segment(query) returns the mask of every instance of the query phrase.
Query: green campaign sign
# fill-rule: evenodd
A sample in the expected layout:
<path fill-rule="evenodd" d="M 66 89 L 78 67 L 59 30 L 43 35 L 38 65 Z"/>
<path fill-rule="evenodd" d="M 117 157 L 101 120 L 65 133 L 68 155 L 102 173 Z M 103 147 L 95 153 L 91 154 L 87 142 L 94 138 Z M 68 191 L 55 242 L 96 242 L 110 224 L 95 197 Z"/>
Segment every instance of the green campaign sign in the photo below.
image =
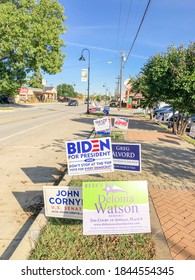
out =
<path fill-rule="evenodd" d="M 142 233 L 151 231 L 150 224 L 148 195 L 147 182 L 145 181 L 107 181 L 101 182 L 96 181 L 92 182 L 83 182 L 83 234 L 87 235 L 104 234 L 121 234 Z"/>

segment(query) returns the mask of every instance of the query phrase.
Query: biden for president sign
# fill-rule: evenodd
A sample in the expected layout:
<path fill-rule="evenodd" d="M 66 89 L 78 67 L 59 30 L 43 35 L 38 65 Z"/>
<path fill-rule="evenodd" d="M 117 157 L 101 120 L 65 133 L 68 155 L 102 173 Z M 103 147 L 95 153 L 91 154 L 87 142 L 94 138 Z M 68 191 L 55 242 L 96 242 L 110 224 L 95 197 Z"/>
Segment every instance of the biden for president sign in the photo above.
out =
<path fill-rule="evenodd" d="M 70 175 L 93 174 L 105 172 L 113 172 L 114 170 L 112 151 L 111 138 L 107 137 L 108 138 L 96 139 L 91 139 L 75 141 L 66 141 L 66 152 L 68 167 L 68 174 Z"/>

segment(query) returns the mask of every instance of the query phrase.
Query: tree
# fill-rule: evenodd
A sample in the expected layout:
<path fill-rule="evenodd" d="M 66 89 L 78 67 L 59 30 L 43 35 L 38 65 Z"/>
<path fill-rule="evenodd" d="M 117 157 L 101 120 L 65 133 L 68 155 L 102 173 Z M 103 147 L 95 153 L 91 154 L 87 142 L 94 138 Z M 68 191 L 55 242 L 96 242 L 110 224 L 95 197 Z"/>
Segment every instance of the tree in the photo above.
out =
<path fill-rule="evenodd" d="M 101 95 L 96 95 L 95 98 L 96 101 L 99 102 L 101 101 Z"/>
<path fill-rule="evenodd" d="M 31 86 L 33 79 L 35 83 L 38 83 L 44 72 L 51 74 L 55 74 L 61 71 L 61 70 L 65 56 L 62 52 L 62 49 L 65 45 L 60 36 L 65 33 L 66 27 L 62 25 L 65 19 L 63 12 L 63 7 L 59 4 L 57 0 L 42 0 L 38 1 L 34 0 L 5 0 L 0 2 L 0 87 L 0 91 L 7 95 L 12 95 L 17 93 L 20 86 L 30 80 Z M 37 82 L 35 81 L 35 77 L 39 77 Z"/>
<path fill-rule="evenodd" d="M 36 71 L 32 74 L 33 75 L 28 78 L 28 82 L 27 82 L 30 87 L 39 88 L 43 88 L 42 79 L 43 78 L 41 73 L 39 72 L 41 71 Z"/>
<path fill-rule="evenodd" d="M 177 109 L 179 112 L 179 116 L 177 122 L 177 127 L 181 134 L 184 133 L 185 125 L 186 124 L 190 114 L 192 113 L 195 107 L 195 43 L 191 43 L 186 50 L 182 44 L 177 49 L 173 45 L 169 47 L 166 53 L 162 54 L 158 54 L 150 58 L 146 64 L 145 64 L 140 73 L 137 80 L 133 85 L 134 89 L 138 88 L 150 103 L 150 106 L 154 102 L 164 101 L 172 106 L 174 110 Z M 185 118 L 185 122 L 179 122 L 179 118 L 184 115 L 184 113 L 188 116 Z M 179 128 L 179 123 L 182 123 L 180 130 Z"/>
<path fill-rule="evenodd" d="M 64 84 L 66 83 L 62 84 L 61 84 L 57 86 L 57 88 L 58 96 L 65 97 L 77 97 L 77 93 L 74 91 L 74 87 L 72 85 Z"/>
<path fill-rule="evenodd" d="M 149 108 L 150 114 L 150 119 L 153 119 L 153 110 L 154 104 L 156 100 L 157 99 L 153 99 L 150 95 L 150 91 L 149 88 L 147 88 L 146 84 L 144 82 L 144 77 L 145 76 L 141 75 L 136 78 L 138 79 L 131 79 L 132 88 L 132 92 L 136 93 L 137 94 L 141 92 L 144 97 L 144 99 L 140 101 L 140 106 L 146 110 L 147 112 Z"/>

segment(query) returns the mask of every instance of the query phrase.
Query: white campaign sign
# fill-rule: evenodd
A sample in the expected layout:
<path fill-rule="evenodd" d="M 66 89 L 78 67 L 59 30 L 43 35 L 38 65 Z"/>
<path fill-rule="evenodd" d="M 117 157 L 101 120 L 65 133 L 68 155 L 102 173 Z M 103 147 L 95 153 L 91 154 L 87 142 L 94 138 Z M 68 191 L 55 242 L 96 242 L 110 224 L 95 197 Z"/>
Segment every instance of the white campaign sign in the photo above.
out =
<path fill-rule="evenodd" d="M 66 142 L 66 151 L 68 167 L 68 174 L 71 175 L 94 174 L 105 172 L 113 172 L 114 168 L 112 152 L 111 137 L 105 137 L 105 138 L 81 140 L 75 141 L 70 141 Z"/>
<path fill-rule="evenodd" d="M 109 121 L 107 117 L 103 118 L 101 118 L 94 120 L 95 131 L 97 132 L 100 131 L 109 129 L 110 127 Z"/>
<path fill-rule="evenodd" d="M 80 187 L 58 186 L 43 186 L 44 199 L 45 211 L 45 215 L 49 217 L 67 218 L 74 219 L 82 219 L 82 188 Z"/>

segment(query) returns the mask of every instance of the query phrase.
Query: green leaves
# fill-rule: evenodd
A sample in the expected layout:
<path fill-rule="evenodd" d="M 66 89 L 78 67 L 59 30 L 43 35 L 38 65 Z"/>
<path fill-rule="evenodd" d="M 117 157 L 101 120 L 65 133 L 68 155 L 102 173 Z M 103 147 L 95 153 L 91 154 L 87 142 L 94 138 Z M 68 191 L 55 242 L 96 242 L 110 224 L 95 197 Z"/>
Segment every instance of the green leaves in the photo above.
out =
<path fill-rule="evenodd" d="M 133 84 L 134 89 L 139 90 L 144 95 L 149 107 L 155 102 L 163 101 L 168 103 L 181 112 L 187 112 L 189 115 L 195 107 L 195 43 L 190 43 L 187 49 L 181 44 L 177 49 L 173 45 L 169 47 L 166 53 L 162 54 L 157 54 L 149 59 L 142 69 L 137 79 Z"/>
<path fill-rule="evenodd" d="M 74 91 L 74 87 L 72 85 L 64 84 L 65 83 L 58 85 L 57 88 L 58 94 L 59 96 L 68 97 L 76 97 L 77 95 L 78 94 Z"/>
<path fill-rule="evenodd" d="M 65 45 L 60 36 L 65 33 L 66 27 L 62 24 L 65 20 L 62 7 L 57 0 L 43 0 L 37 1 L 20 0 L 16 1 L 1 1 L 0 6 L 0 79 L 0 91 L 9 93 L 21 86 L 22 84 L 26 82 L 27 74 L 32 76 L 31 83 L 37 75 L 38 79 L 35 83 L 40 81 L 40 76 L 36 73 L 46 72 L 50 74 L 55 74 L 61 71 L 61 70 L 65 56 L 62 51 L 62 49 Z"/>

